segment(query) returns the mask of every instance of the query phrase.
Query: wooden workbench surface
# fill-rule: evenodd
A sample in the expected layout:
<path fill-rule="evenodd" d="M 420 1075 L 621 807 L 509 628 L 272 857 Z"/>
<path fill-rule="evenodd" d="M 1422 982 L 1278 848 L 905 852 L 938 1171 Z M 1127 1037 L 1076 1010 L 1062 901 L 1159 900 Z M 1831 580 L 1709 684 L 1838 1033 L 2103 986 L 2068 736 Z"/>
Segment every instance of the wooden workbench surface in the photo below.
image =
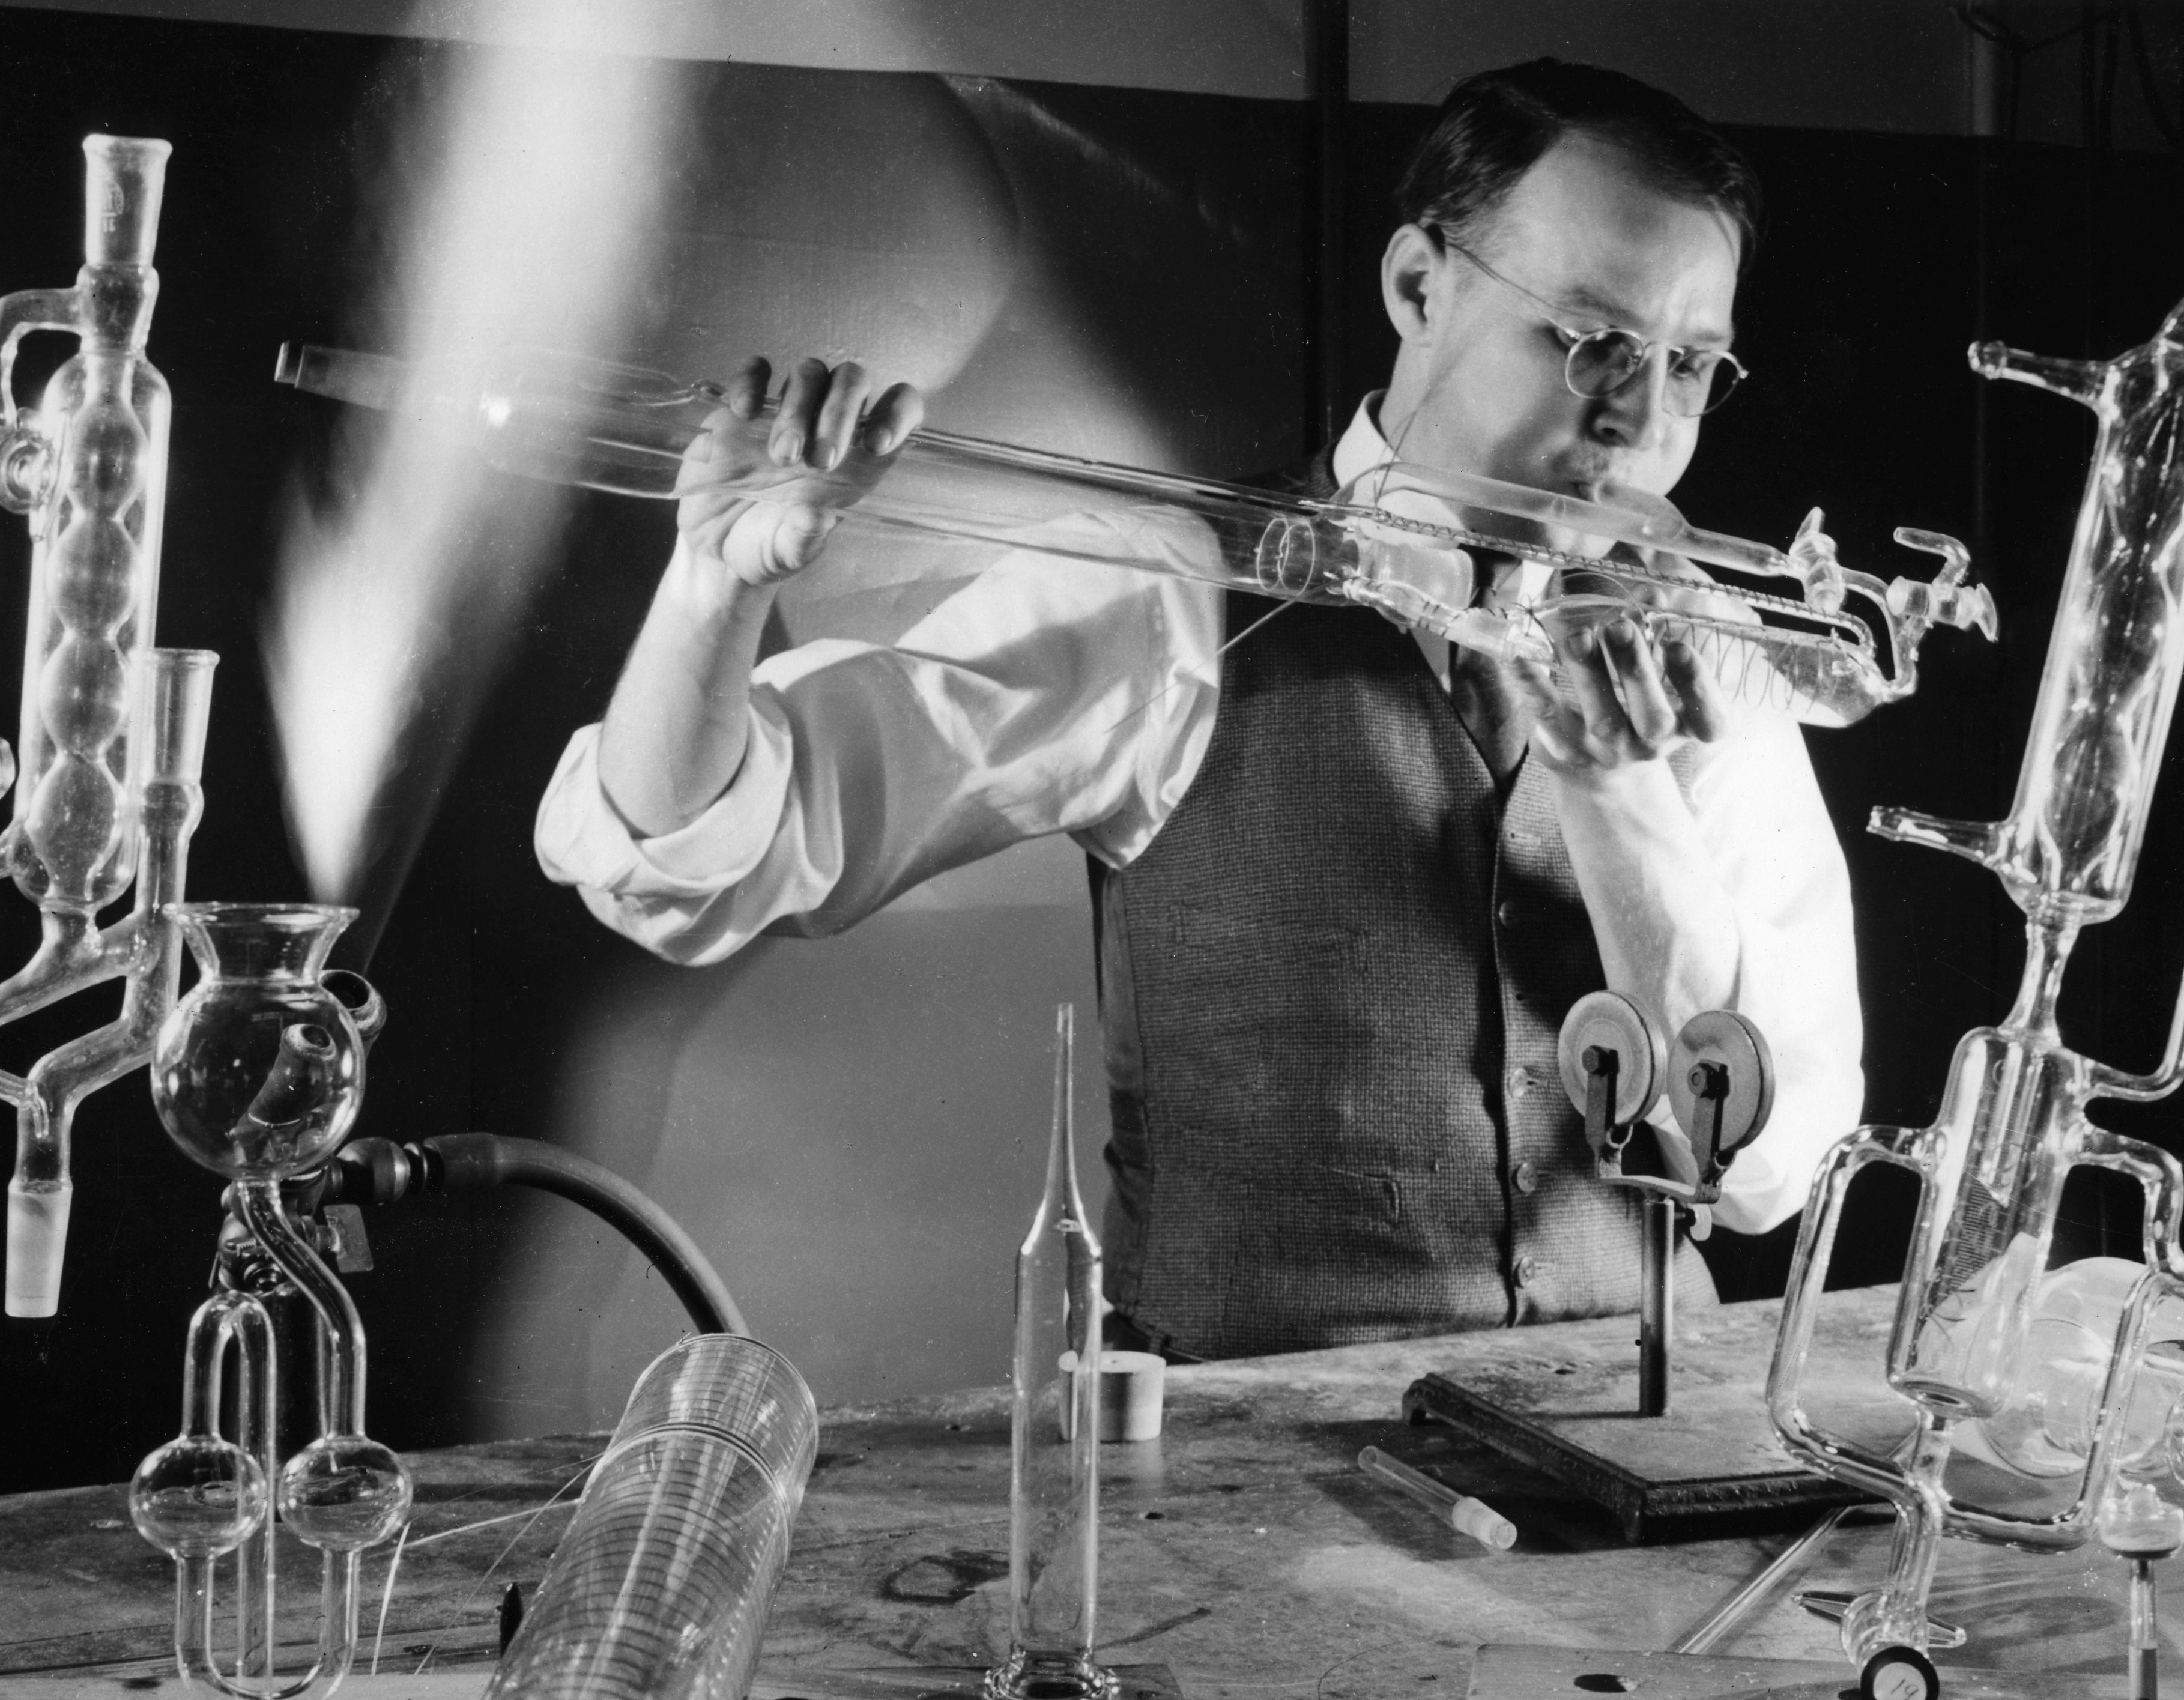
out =
<path fill-rule="evenodd" d="M 1578 1378 L 1621 1368 L 1632 1354 L 1629 1318 L 1171 1369 L 1163 1438 L 1102 1448 L 1101 1641 L 1111 1663 L 1165 1666 L 1190 1698 L 1464 1695 L 1480 1643 L 1658 1652 L 1669 1647 L 1786 1544 L 1783 1529 L 1669 1546 L 1628 1547 L 1610 1517 L 1544 1479 L 1439 1430 L 1405 1428 L 1398 1402 L 1414 1379 L 1533 1357 Z M 759 1696 L 826 1692 L 832 1672 L 983 1663 L 1005 1642 L 1008 1444 L 1006 1393 L 997 1388 L 824 1413 L 820 1452 L 771 1621 Z M 551 1437 L 415 1456 L 420 1499 L 379 1630 L 389 1549 L 366 1558 L 362 1674 L 376 1647 L 382 1678 L 343 1692 L 476 1693 L 508 1581 L 534 1592 L 599 1437 Z M 103 1669 L 76 1691 L 115 1692 L 114 1680 L 170 1670 L 171 1567 L 135 1535 L 118 1485 L 0 1500 L 0 1679 Z M 2056 1693 L 2118 1692 L 2124 1631 L 2120 1567 L 2098 1552 L 2041 1559 L 1950 1543 L 1932 1605 L 1972 1632 L 1947 1663 L 2056 1674 Z M 1489 1553 L 1365 1479 L 1353 1461 L 1367 1444 L 1381 1446 L 1494 1502 L 1522 1531 L 1513 1552 Z M 1724 1649 L 1750 1658 L 1835 1659 L 1834 1630 L 1778 1597 Z M 1825 1346 L 1852 1372 L 1876 1378 L 1889 1314 L 1886 1295 L 1832 1295 Z M 1805 1586 L 1854 1589 L 1879 1574 L 1886 1533 L 1845 1531 L 1823 1552 Z M 1752 1377 L 1763 1375 L 1776 1307 L 1760 1303 L 1691 1314 L 1682 1332 L 1749 1339 Z M 1645 1692 L 1667 1696 L 1680 1692 L 1649 1669 Z"/>

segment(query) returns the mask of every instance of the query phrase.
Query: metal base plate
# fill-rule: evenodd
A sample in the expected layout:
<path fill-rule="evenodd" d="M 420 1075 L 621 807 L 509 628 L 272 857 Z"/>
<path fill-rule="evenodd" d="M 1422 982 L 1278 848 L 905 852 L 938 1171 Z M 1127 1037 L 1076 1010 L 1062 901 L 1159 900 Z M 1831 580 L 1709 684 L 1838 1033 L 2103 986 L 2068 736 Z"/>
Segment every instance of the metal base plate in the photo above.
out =
<path fill-rule="evenodd" d="M 1727 1519 L 1818 1512 L 1869 1497 L 1804 1470 L 1780 1446 L 1767 1414 L 1763 1385 L 1773 1350 L 1776 1305 L 1695 1309 L 1679 1320 L 1666 1414 L 1638 1417 L 1635 1318 L 1615 1318 L 1562 1330 L 1554 1353 L 1529 1348 L 1521 1329 L 1496 1340 L 1492 1357 L 1467 1366 L 1462 1379 L 1429 1374 L 1406 1391 L 1403 1408 L 1412 1421 L 1439 1420 L 1570 1485 L 1613 1512 L 1630 1541 L 1717 1536 Z M 1821 1331 L 1845 1337 L 1831 1343 L 1858 1361 L 1864 1378 L 1815 1373 L 1813 1385 L 1871 1391 L 1830 1399 L 1825 1415 L 1830 1429 L 1871 1436 L 1885 1448 L 1909 1428 L 1908 1407 L 1873 1376 L 1889 1293 L 1830 1295 Z"/>

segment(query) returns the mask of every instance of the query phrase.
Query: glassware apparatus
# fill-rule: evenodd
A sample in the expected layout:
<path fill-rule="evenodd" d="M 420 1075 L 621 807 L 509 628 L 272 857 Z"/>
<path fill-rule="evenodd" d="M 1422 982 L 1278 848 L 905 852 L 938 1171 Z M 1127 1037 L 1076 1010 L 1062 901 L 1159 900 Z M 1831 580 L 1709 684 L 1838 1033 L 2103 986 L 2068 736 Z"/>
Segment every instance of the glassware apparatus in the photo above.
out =
<path fill-rule="evenodd" d="M 1713 666 L 1731 700 L 1789 712 L 1813 725 L 1845 726 L 1915 688 L 1917 649 L 1933 624 L 1995 631 L 1988 593 L 1965 582 L 1969 557 L 1953 538 L 1903 529 L 1897 541 L 1945 558 L 1935 579 L 1882 581 L 1797 547 L 1790 552 L 1691 527 L 1664 499 L 1625 491 L 1598 502 L 1395 461 L 1377 467 L 1328 501 L 1125 467 L 922 429 L 913 432 L 877 488 L 848 463 L 829 473 L 772 464 L 764 417 L 730 427 L 710 476 L 759 499 L 785 493 L 844 508 L 857 524 L 1201 580 L 1299 601 L 1368 605 L 1481 651 L 1552 662 L 1557 633 L 1621 615 L 1641 621 L 1658 639 L 1685 641 Z M 474 448 L 500 471 L 632 495 L 671 497 L 687 453 L 724 402 L 719 386 L 548 351 L 510 348 L 486 360 L 449 359 L 418 363 L 292 343 L 281 349 L 276 380 L 354 404 L 398 411 Z M 1481 605 L 1468 552 L 1475 549 L 1583 571 L 1589 590 L 1531 609 Z M 1797 597 L 1719 586 L 1697 589 L 1663 557 L 1677 557 L 1758 581 L 1796 580 Z M 1874 624 L 1886 631 L 1889 668 L 1882 666 Z M 1850 594 L 1868 606 L 1864 616 L 1844 610 Z"/>
<path fill-rule="evenodd" d="M 72 1118 L 81 1098 L 140 1065 L 175 995 L 181 944 L 163 909 L 182 895 L 187 841 L 202 804 L 198 785 L 214 655 L 152 649 L 170 413 L 167 387 L 144 353 L 158 281 L 152 262 L 168 142 L 94 134 L 86 139 L 85 262 L 73 287 L 0 296 L 0 505 L 29 515 L 34 539 L 14 817 L 0 842 L 7 867 L 42 912 L 42 941 L 28 962 L 0 985 L 0 1023 L 112 978 L 128 981 L 120 1019 L 42 1057 L 26 1076 L 0 1075 L 0 1095 L 17 1109 L 17 1158 L 8 1191 L 5 1310 L 15 1317 L 55 1314 L 72 1192 L 70 1168 Z M 80 348 L 53 376 L 35 412 L 17 408 L 11 384 L 20 337 L 37 330 L 72 332 Z M 102 931 L 96 913 L 123 893 L 134 876 L 138 895 L 131 914 Z M 0 759 L 0 783 L 16 765 Z"/>
<path fill-rule="evenodd" d="M 1054 1113 L 1044 1194 L 1017 1261 L 1012 1383 L 1010 1581 L 1011 1647 L 1004 1662 L 987 1673 L 985 1700 L 1110 1700 L 1120 1689 L 1116 1675 L 1095 1663 L 1100 1362 L 1102 1309 L 1100 1246 L 1089 1224 L 1076 1175 L 1073 1122 L 1073 1006 L 1057 1009 Z"/>
<path fill-rule="evenodd" d="M 579 1506 L 537 1596 L 485 1692 L 490 1700 L 739 1700 L 749 1689 L 767 1611 L 788 1558 L 793 1526 L 816 1455 L 818 1426 L 813 1397 L 792 1365 L 773 1350 L 743 1335 L 707 1335 L 684 1338 L 641 1374 L 606 1451 L 593 1466 Z"/>
<path fill-rule="evenodd" d="M 326 1161 L 347 1136 L 361 1105 L 365 1050 L 384 1017 L 384 1005 L 359 980 L 355 1010 L 326 984 L 325 957 L 354 911 L 314 906 L 198 904 L 174 911 L 199 965 L 200 981 L 159 1026 L 151 1063 L 153 1103 L 174 1141 L 198 1164 L 230 1178 L 229 1207 L 263 1254 L 259 1282 L 225 1285 L 192 1318 L 185 1359 L 183 1433 L 143 1460 L 131 1488 L 131 1513 L 141 1533 L 177 1563 L 176 1655 L 186 1679 L 250 1700 L 326 1693 L 346 1675 L 355 1647 L 359 1555 L 402 1524 L 411 1501 L 411 1479 L 396 1455 L 365 1435 L 365 1347 L 360 1319 L 346 1290 L 287 1217 L 280 1184 Z M 273 1671 L 276 1565 L 271 1508 L 292 1533 L 323 1552 L 317 1660 L 303 1676 L 283 1680 Z M 318 1435 L 282 1463 L 278 1455 L 280 1365 L 268 1301 L 284 1289 L 300 1293 L 312 1311 Z M 214 1560 L 237 1547 L 236 1672 L 223 1673 L 213 1653 Z M 220 1434 L 224 1363 L 231 1346 L 237 1357 L 235 1439 Z"/>
<path fill-rule="evenodd" d="M 2078 399 L 2096 412 L 2099 431 L 2012 811 L 2003 822 L 1975 825 L 1880 808 L 1871 824 L 1881 835 L 1955 851 L 1993 869 L 2027 917 L 2028 951 L 2017 1000 L 1999 1025 L 1973 1029 L 1958 1045 L 1937 1119 L 1925 1129 L 1865 1127 L 1836 1146 L 1816 1178 L 1799 1240 L 1769 1381 L 1770 1410 L 1786 1444 L 1816 1469 L 1891 1500 L 1899 1509 L 1897 1535 L 1883 1586 L 1856 1600 L 1842 1621 L 1845 1651 L 1863 1667 L 1926 1642 L 1925 1603 L 1942 1535 L 2060 1550 L 2085 1541 L 2129 1456 L 2131 1417 L 2159 1310 L 2184 1290 L 2184 1170 L 2169 1153 L 2094 1126 L 2085 1111 L 2098 1097 L 2151 1101 L 2184 1082 L 2184 994 L 2158 1067 L 2136 1075 L 2070 1051 L 2058 1031 L 2056 1006 L 2068 956 L 2081 927 L 2113 917 L 2127 901 L 2184 659 L 2184 305 L 2143 345 L 2103 364 L 2051 360 L 1986 343 L 1970 350 L 1974 368 Z M 2083 1163 L 2137 1179 L 2144 1190 L 2143 1264 L 2112 1310 L 2090 1409 L 2061 1465 L 2070 1502 L 2054 1513 L 2016 1513 L 1966 1503 L 1943 1480 L 1961 1425 L 1971 1419 L 2005 1441 L 2029 1426 L 2014 1380 L 2034 1349 L 2057 1208 L 2067 1172 Z M 1847 1184 L 1875 1162 L 1911 1169 L 1923 1186 L 1886 1368 L 1890 1383 L 1908 1402 L 1914 1433 L 1893 1456 L 1820 1428 L 1803 1410 L 1805 1361 Z"/>
<path fill-rule="evenodd" d="M 15 817 L 6 842 L 10 868 L 25 895 L 43 904 L 90 913 L 120 895 L 134 872 L 134 827 L 130 805 L 131 697 L 155 599 L 171 400 L 164 380 L 144 355 L 159 283 L 152 263 L 169 143 L 94 134 L 86 139 L 85 263 L 71 290 L 20 292 L 0 298 L 0 504 L 32 516 L 34 549 Z M 13 363 L 20 337 L 34 329 L 74 332 L 81 348 L 52 376 L 36 414 L 20 413 L 12 399 Z"/>

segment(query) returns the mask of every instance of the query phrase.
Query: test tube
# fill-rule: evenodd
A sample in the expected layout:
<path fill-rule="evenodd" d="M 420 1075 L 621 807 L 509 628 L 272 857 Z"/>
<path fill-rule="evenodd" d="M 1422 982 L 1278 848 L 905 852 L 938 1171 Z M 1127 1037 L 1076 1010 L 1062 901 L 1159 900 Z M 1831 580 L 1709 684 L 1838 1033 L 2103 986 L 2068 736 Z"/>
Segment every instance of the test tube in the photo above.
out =
<path fill-rule="evenodd" d="M 1494 1551 L 1506 1551 L 1513 1547 L 1518 1534 L 1514 1525 L 1484 1502 L 1458 1493 L 1440 1482 L 1389 1456 L 1377 1447 L 1367 1446 L 1359 1452 L 1357 1463 L 1368 1475 L 1427 1506 L 1453 1529 Z"/>

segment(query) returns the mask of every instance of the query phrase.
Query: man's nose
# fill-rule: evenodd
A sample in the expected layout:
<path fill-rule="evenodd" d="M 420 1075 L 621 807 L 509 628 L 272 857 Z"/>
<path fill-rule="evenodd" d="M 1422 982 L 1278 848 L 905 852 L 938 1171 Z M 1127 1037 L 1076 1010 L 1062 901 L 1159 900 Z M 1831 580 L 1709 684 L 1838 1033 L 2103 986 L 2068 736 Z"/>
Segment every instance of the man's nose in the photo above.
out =
<path fill-rule="evenodd" d="M 1668 350 L 1658 346 L 1648 350 L 1643 364 L 1617 390 L 1596 400 L 1590 424 L 1595 436 L 1626 449 L 1642 449 L 1652 446 L 1666 432 L 1671 417 L 1665 405 Z"/>

